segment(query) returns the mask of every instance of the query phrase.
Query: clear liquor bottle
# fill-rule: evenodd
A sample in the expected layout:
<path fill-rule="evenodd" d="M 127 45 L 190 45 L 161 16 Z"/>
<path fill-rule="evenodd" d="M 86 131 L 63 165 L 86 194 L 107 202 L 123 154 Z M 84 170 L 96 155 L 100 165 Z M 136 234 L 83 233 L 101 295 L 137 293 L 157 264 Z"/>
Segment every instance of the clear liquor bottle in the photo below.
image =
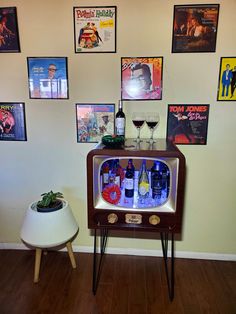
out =
<path fill-rule="evenodd" d="M 142 163 L 142 164 L 139 177 L 138 185 L 138 189 L 139 201 L 142 203 L 144 203 L 146 198 L 148 198 L 149 194 L 149 180 L 147 171 L 146 166 L 146 160 L 144 159 Z"/>

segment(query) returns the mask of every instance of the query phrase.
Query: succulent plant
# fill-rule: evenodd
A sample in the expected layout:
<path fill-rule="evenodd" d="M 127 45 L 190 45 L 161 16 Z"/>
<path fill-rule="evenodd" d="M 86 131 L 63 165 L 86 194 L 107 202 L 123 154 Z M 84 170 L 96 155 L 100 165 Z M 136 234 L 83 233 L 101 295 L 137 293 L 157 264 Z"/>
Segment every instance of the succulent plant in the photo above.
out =
<path fill-rule="evenodd" d="M 41 194 L 42 198 L 41 200 L 37 202 L 37 206 L 41 208 L 50 207 L 52 207 L 59 202 L 58 198 L 63 198 L 63 194 L 60 192 L 53 192 L 52 190 L 49 192 Z"/>

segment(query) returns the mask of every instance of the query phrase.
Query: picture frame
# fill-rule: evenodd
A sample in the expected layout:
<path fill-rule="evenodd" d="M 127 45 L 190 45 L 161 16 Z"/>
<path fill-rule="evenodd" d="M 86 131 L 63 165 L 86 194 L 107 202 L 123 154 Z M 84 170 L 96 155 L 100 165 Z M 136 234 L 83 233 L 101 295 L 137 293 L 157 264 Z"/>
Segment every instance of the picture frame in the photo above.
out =
<path fill-rule="evenodd" d="M 80 6 L 78 7 L 73 7 L 74 29 L 74 45 L 75 53 L 116 53 L 116 35 L 117 13 L 117 6 Z"/>
<path fill-rule="evenodd" d="M 209 110 L 210 104 L 168 104 L 167 125 L 167 139 L 177 144 L 181 144 L 196 145 L 207 145 L 207 134 L 208 124 Z"/>
<path fill-rule="evenodd" d="M 67 62 L 67 57 L 27 57 L 28 74 L 29 94 L 30 99 L 69 99 L 68 77 Z"/>
<path fill-rule="evenodd" d="M 211 52 L 216 52 L 216 43 L 218 24 L 219 12 L 220 4 L 192 4 L 190 5 L 175 5 L 174 8 L 173 26 L 172 35 L 172 53 Z"/>
<path fill-rule="evenodd" d="M 0 53 L 17 53 L 21 52 L 20 48 L 20 44 L 18 28 L 17 12 L 17 8 L 15 7 L 0 7 Z"/>
<path fill-rule="evenodd" d="M 162 100 L 163 66 L 163 57 L 121 57 L 121 100 Z"/>
<path fill-rule="evenodd" d="M 111 103 L 107 104 L 89 103 L 91 104 L 80 103 L 76 103 L 76 117 L 77 139 L 77 143 L 94 143 L 99 142 L 104 135 L 113 135 L 115 126 L 114 127 L 115 115 L 115 104 Z"/>
<path fill-rule="evenodd" d="M 0 141 L 27 141 L 26 129 L 25 112 L 25 104 L 22 102 L 0 102 Z"/>
<path fill-rule="evenodd" d="M 236 57 L 221 57 L 220 62 L 220 66 L 218 83 L 217 100 L 218 101 L 235 101 L 236 99 L 236 90 L 235 92 L 236 86 Z"/>

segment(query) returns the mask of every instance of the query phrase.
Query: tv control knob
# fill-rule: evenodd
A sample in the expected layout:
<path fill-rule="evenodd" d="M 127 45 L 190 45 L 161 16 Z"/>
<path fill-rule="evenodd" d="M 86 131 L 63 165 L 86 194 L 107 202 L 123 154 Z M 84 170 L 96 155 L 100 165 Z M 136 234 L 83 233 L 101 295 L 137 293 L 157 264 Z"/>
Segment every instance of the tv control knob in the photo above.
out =
<path fill-rule="evenodd" d="M 149 223 L 152 225 L 156 225 L 160 223 L 160 217 L 156 215 L 153 215 L 149 217 Z"/>
<path fill-rule="evenodd" d="M 117 222 L 118 220 L 118 216 L 114 213 L 112 213 L 108 215 L 107 220 L 108 218 L 108 223 L 113 224 Z"/>

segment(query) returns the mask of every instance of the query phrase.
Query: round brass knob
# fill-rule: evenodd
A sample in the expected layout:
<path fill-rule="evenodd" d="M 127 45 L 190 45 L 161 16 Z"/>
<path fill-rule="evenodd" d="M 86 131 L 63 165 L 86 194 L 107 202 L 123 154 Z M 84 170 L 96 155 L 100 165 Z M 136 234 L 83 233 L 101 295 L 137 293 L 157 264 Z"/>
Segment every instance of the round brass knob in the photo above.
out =
<path fill-rule="evenodd" d="M 109 223 L 113 224 L 117 222 L 118 220 L 118 216 L 114 213 L 110 213 L 112 214 L 109 214 L 107 218 Z"/>
<path fill-rule="evenodd" d="M 160 223 L 160 217 L 156 215 L 153 215 L 149 217 L 149 223 L 152 225 L 156 225 Z"/>

